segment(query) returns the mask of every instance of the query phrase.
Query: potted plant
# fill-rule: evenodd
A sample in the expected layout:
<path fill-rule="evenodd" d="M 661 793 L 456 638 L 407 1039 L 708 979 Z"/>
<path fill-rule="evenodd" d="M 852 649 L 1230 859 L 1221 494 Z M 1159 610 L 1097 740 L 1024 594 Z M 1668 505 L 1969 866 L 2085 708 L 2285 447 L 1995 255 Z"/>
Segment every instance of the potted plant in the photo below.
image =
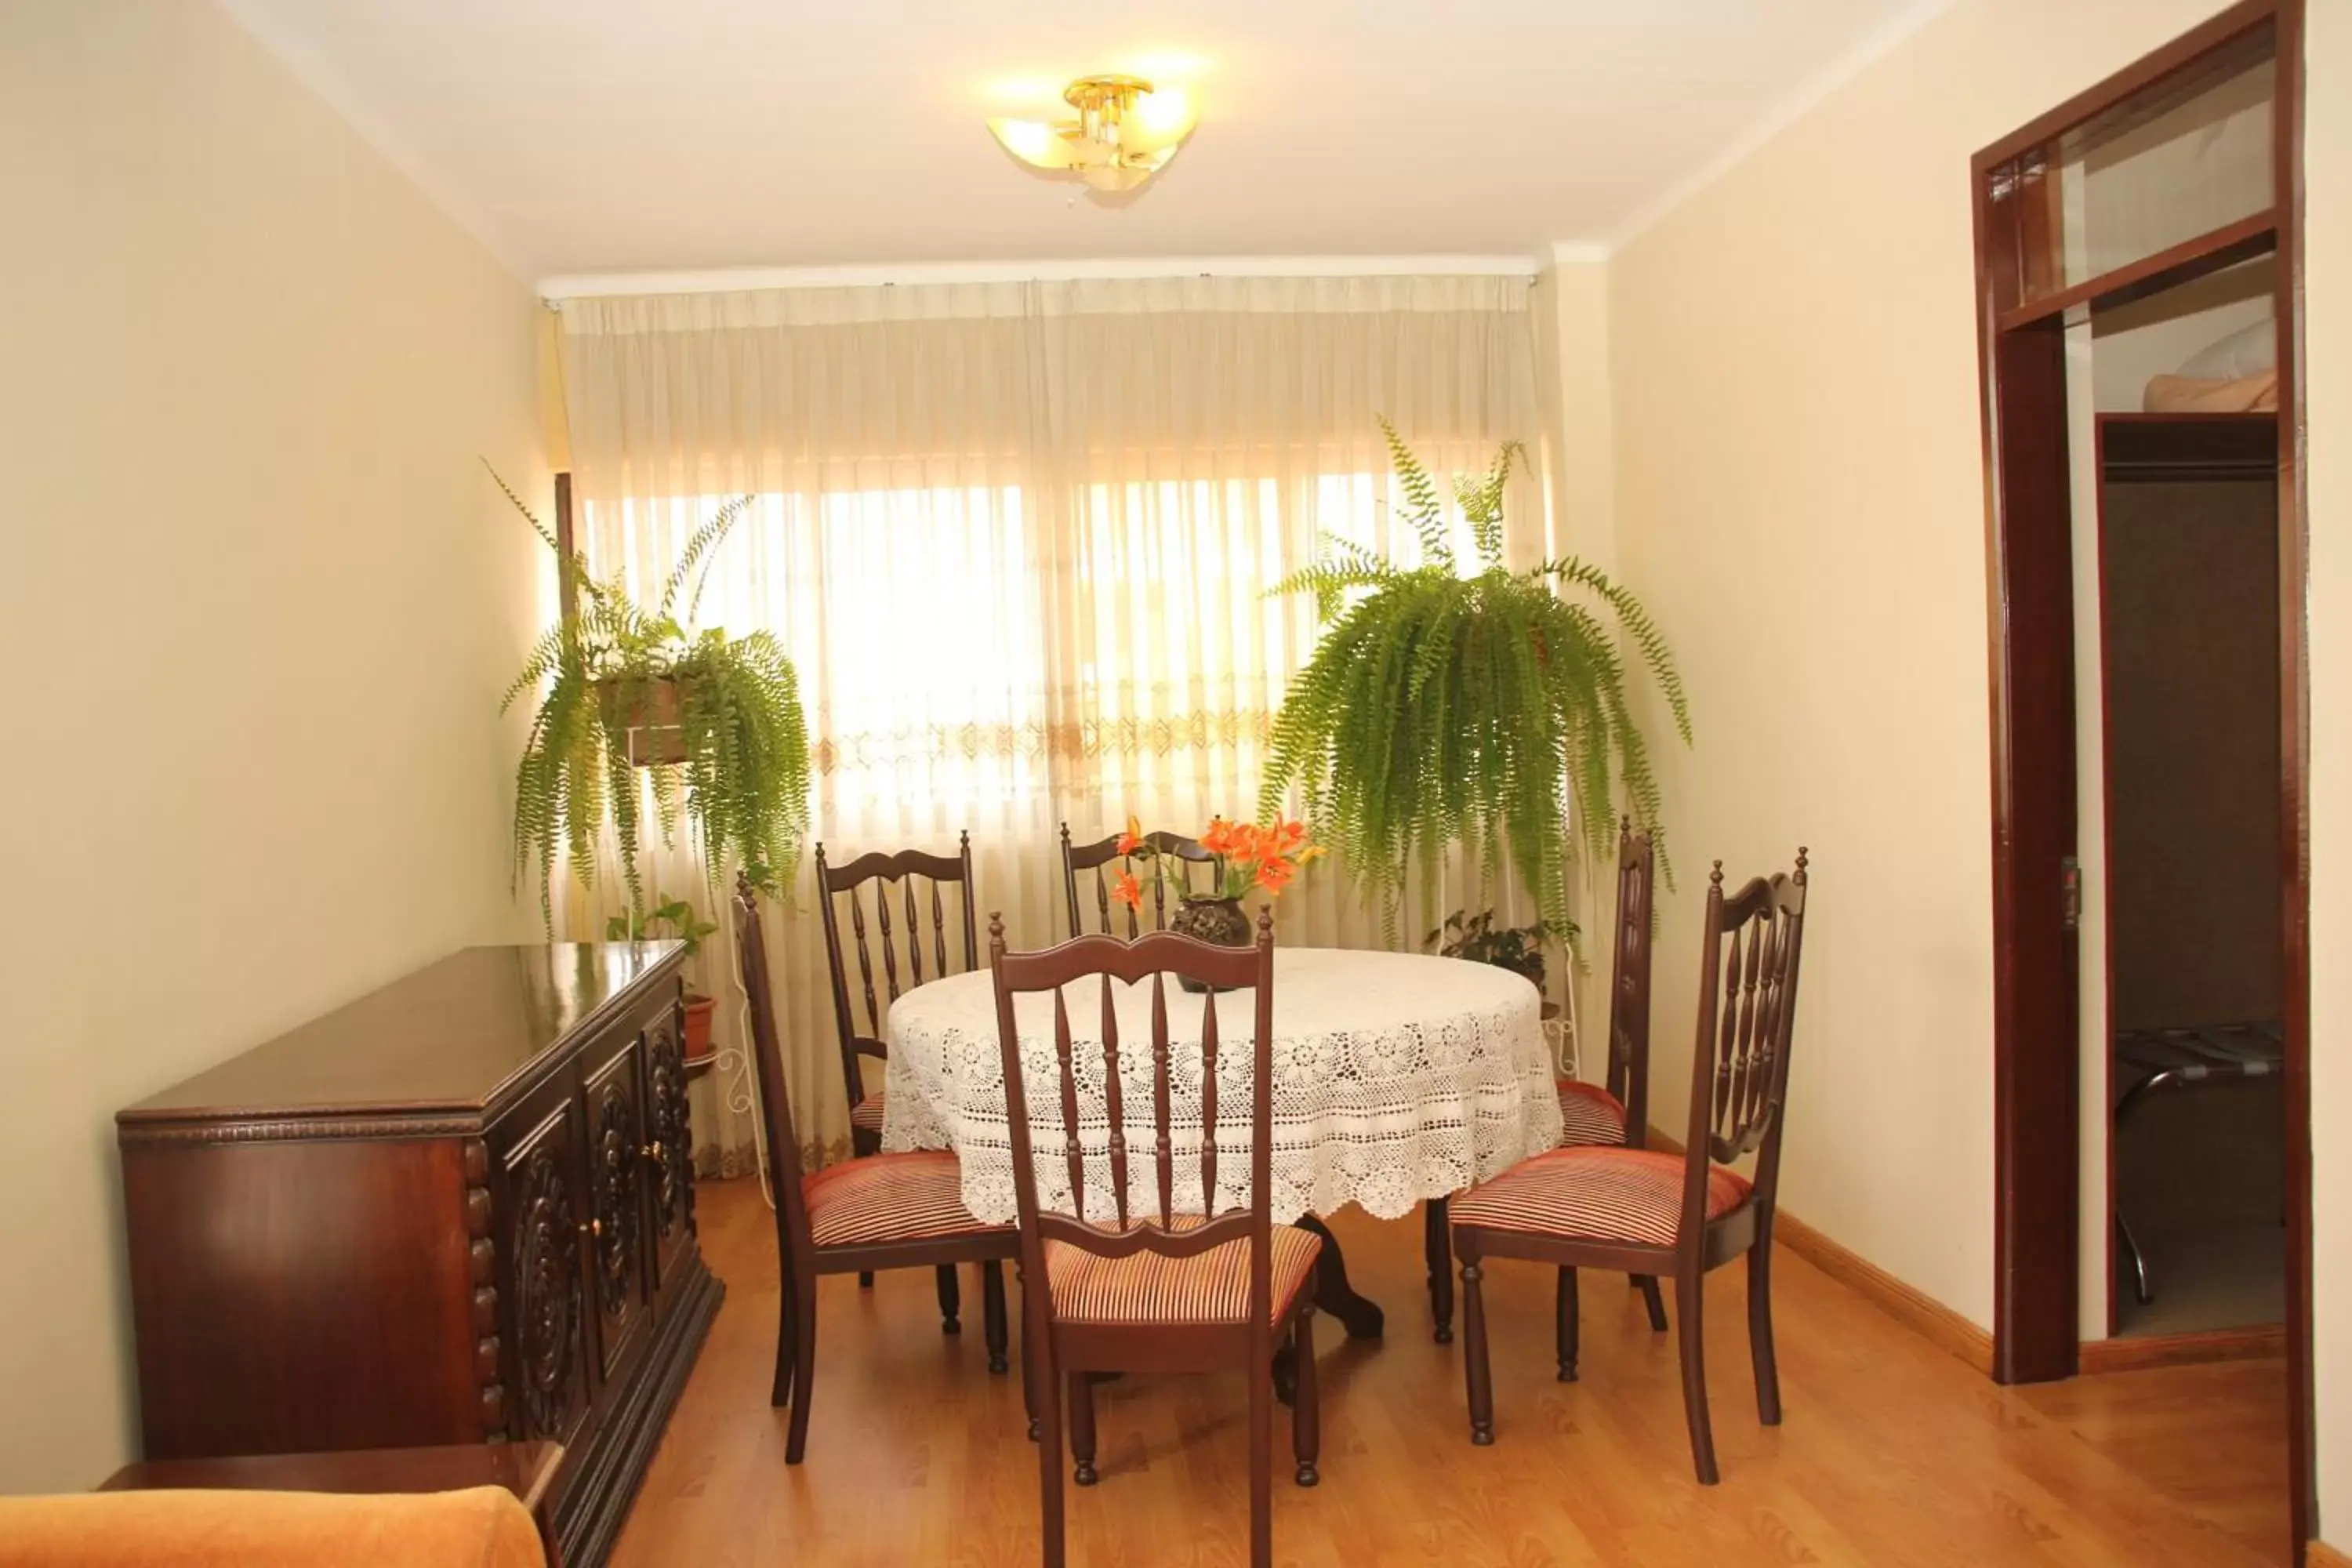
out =
<path fill-rule="evenodd" d="M 556 556 L 577 608 L 542 633 L 501 701 L 502 711 L 530 691 L 539 699 L 516 777 L 514 846 L 516 879 L 536 866 L 544 920 L 552 931 L 551 885 L 555 865 L 566 853 L 582 885 L 593 886 L 595 841 L 605 821 L 612 825 L 632 921 L 646 915 L 638 860 L 647 800 L 665 843 L 683 814 L 698 841 L 705 872 L 715 882 L 730 863 L 740 864 L 764 888 L 788 882 L 806 821 L 810 752 L 794 669 L 773 636 L 763 630 L 731 639 L 722 628 L 691 629 L 714 551 L 751 503 L 749 495 L 729 502 L 688 538 L 651 608 L 639 605 L 617 581 L 599 583 L 499 479 L 499 487 Z"/>
<path fill-rule="evenodd" d="M 607 941 L 634 942 L 653 940 L 677 940 L 683 942 L 689 963 L 697 957 L 703 939 L 719 930 L 717 923 L 702 920 L 690 901 L 656 891 L 654 908 L 616 913 L 609 919 L 605 933 Z M 694 989 L 690 983 L 686 993 L 683 1053 L 689 1064 L 709 1056 L 715 999 Z"/>
<path fill-rule="evenodd" d="M 1277 897 L 1303 866 L 1325 852 L 1311 842 L 1304 823 L 1277 819 L 1270 826 L 1232 823 L 1220 816 L 1213 819 L 1198 842 L 1216 857 L 1217 879 L 1212 891 L 1181 893 L 1178 911 L 1169 919 L 1169 931 L 1217 945 L 1246 948 L 1254 940 L 1249 921 L 1240 900 L 1254 889 Z M 1115 848 L 1118 856 L 1149 862 L 1160 853 L 1142 833 L 1139 819 L 1130 816 Z M 1131 909 L 1139 909 L 1142 895 L 1140 881 L 1130 868 L 1121 867 L 1110 896 Z M 1207 989 L 1181 975 L 1179 983 L 1189 991 Z"/>
<path fill-rule="evenodd" d="M 1484 475 L 1456 477 L 1453 493 L 1470 527 L 1477 556 L 1467 573 L 1457 564 L 1435 481 L 1385 419 L 1382 426 L 1423 561 L 1402 568 L 1351 542 L 1326 533 L 1324 559 L 1280 582 L 1272 593 L 1313 592 L 1326 631 L 1307 663 L 1293 679 L 1273 726 L 1260 807 L 1271 816 L 1294 785 L 1301 788 L 1310 820 L 1385 907 L 1393 942 L 1398 898 L 1417 862 L 1433 897 L 1442 854 L 1457 840 L 1475 850 L 1489 876 L 1507 859 L 1521 877 L 1545 925 L 1567 932 L 1568 820 L 1572 813 L 1581 846 L 1598 858 L 1608 850 L 1617 824 L 1616 795 L 1637 824 L 1655 834 L 1661 796 L 1626 683 L 1627 664 L 1637 661 L 1659 687 L 1683 742 L 1691 739 L 1686 700 L 1667 644 L 1638 602 L 1593 566 L 1570 556 L 1516 572 L 1504 565 L 1504 489 L 1523 447 L 1507 443 Z M 1630 656 L 1593 608 L 1563 590 L 1594 598 L 1612 615 L 1631 645 Z"/>
<path fill-rule="evenodd" d="M 1442 928 L 1426 933 L 1423 948 L 1434 948 L 1439 956 L 1491 964 L 1522 975 L 1542 992 L 1548 980 L 1545 945 L 1551 938 L 1551 928 L 1541 920 L 1521 928 L 1496 928 L 1496 911 L 1490 909 L 1470 917 L 1458 909 L 1447 917 Z"/>

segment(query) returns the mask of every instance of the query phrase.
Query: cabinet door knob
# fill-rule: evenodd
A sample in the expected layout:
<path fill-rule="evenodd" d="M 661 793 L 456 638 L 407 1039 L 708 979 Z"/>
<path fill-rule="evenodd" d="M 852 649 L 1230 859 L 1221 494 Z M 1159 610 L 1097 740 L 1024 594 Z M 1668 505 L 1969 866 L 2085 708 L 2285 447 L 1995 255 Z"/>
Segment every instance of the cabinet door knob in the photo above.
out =
<path fill-rule="evenodd" d="M 601 1218 L 595 1218 L 581 1226 L 582 1232 L 601 1238 Z"/>
<path fill-rule="evenodd" d="M 664 1162 L 666 1158 L 666 1150 L 664 1145 L 657 1142 L 646 1144 L 640 1152 L 644 1158 L 659 1163 Z"/>

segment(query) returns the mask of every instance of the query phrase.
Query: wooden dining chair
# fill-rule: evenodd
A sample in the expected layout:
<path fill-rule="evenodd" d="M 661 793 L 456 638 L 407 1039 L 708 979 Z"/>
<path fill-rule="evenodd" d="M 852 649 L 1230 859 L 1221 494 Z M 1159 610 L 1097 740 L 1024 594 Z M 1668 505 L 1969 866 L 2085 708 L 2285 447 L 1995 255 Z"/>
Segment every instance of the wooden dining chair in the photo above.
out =
<path fill-rule="evenodd" d="M 908 986 L 952 973 L 944 888 L 958 889 L 963 973 L 979 966 L 970 834 L 960 836 L 959 853 L 951 858 L 910 848 L 892 853 L 870 852 L 839 867 L 830 865 L 824 843 L 815 845 L 815 867 L 854 1152 L 861 1155 L 878 1150 L 885 1117 L 884 1090 L 866 1090 L 861 1058 L 887 1059 L 883 1030 L 887 1005 L 902 993 L 897 930 L 890 907 L 895 895 L 903 913 Z M 864 1015 L 853 1011 L 838 905 L 845 903 L 856 955 Z M 926 969 L 921 921 L 928 912 L 934 963 Z M 876 988 L 876 949 L 877 945 L 886 994 L 878 1002 Z"/>
<path fill-rule="evenodd" d="M 878 1153 L 837 1163 L 806 1177 L 800 1175 L 797 1137 L 785 1079 L 757 892 L 739 873 L 735 914 L 741 977 L 750 1004 L 760 1103 L 774 1193 L 774 1217 L 782 1283 L 777 1358 L 771 1404 L 791 1408 L 785 1462 L 798 1465 L 804 1455 L 814 1368 L 817 1279 L 822 1275 L 929 1266 L 951 1272 L 960 1263 L 976 1262 L 982 1270 L 984 1332 L 991 1373 L 1008 1372 L 1008 1335 L 1002 1262 L 1019 1257 L 1019 1235 L 1012 1226 L 984 1225 L 962 1202 L 961 1162 L 942 1150 Z"/>
<path fill-rule="evenodd" d="M 1286 1337 L 1297 1356 L 1292 1437 L 1297 1485 L 1318 1480 L 1319 1426 L 1311 1329 L 1318 1237 L 1270 1218 L 1273 949 L 1271 913 L 1261 912 L 1255 950 L 1224 949 L 1164 931 L 1127 942 L 1094 934 L 1038 953 L 1008 953 L 1000 918 L 991 918 L 991 946 L 1025 1280 L 1024 1341 L 1039 1414 L 1045 1568 L 1065 1563 L 1061 1413 L 1066 1394 L 1076 1484 L 1093 1485 L 1097 1450 L 1092 1373 L 1243 1370 L 1248 1375 L 1252 1565 L 1272 1563 L 1270 1477 L 1276 1344 Z M 1171 1044 L 1167 979 L 1171 973 L 1231 991 L 1253 1011 L 1247 1079 L 1221 1052 L 1222 1007 L 1206 996 L 1199 1043 Z M 1125 1064 L 1112 980 L 1150 986 L 1148 1037 L 1150 1143 L 1130 1158 L 1127 1086 L 1145 1079 L 1133 1059 Z M 1024 1061 L 1016 998 L 1052 993 L 1052 1055 L 1039 1048 Z M 1089 977 L 1098 981 L 1098 1040 L 1074 1044 L 1066 987 Z M 1246 1083 L 1250 1097 L 1248 1148 L 1221 1147 L 1219 1096 Z M 1055 1107 L 1043 1194 L 1029 1103 L 1034 1087 Z M 1197 1181 L 1182 1190 L 1203 1212 L 1177 1212 L 1180 1144 L 1189 1164 L 1197 1141 Z M 1081 1112 L 1080 1083 L 1101 1099 L 1101 1112 Z M 1230 1173 L 1245 1163 L 1247 1189 L 1237 1193 Z M 1174 1105 L 1181 1092 L 1187 1102 L 1180 1132 Z"/>
<path fill-rule="evenodd" d="M 960 835 L 959 853 L 951 858 L 909 848 L 893 853 L 869 852 L 840 867 L 831 866 L 822 841 L 814 848 L 815 871 L 854 1154 L 863 1157 L 879 1151 L 885 1121 L 886 1089 L 866 1089 L 862 1059 L 887 1060 L 884 1034 L 887 1005 L 901 994 L 899 956 L 891 908 L 894 893 L 902 908 L 908 986 L 950 974 L 949 927 L 944 888 L 957 888 L 963 973 L 978 968 L 978 952 L 971 843 L 968 830 Z M 942 1265 L 936 1281 L 944 1332 L 959 1331 L 961 1296 L 956 1269 Z M 853 1011 L 838 906 L 845 902 L 855 950 L 864 1014 Z M 928 912 L 934 962 L 926 969 L 921 921 Z M 886 999 L 878 1002 L 875 981 L 877 945 Z M 871 1275 L 861 1274 L 860 1285 L 871 1285 Z"/>
<path fill-rule="evenodd" d="M 1685 1410 L 1697 1479 L 1710 1486 L 1719 1479 L 1704 1379 L 1703 1276 L 1744 1253 L 1748 1258 L 1749 1331 L 1760 1421 L 1775 1426 L 1781 1419 L 1770 1317 L 1769 1266 L 1791 1034 L 1807 891 L 1807 854 L 1800 849 L 1793 873 L 1755 879 L 1727 898 L 1719 861 L 1711 877 L 1705 913 L 1701 988 L 1685 1150 L 1679 1155 L 1626 1146 L 1566 1146 L 1530 1157 L 1454 1200 L 1452 1244 L 1461 1262 L 1466 1332 L 1465 1373 L 1473 1443 L 1494 1441 L 1493 1391 L 1481 1280 L 1486 1258 L 1512 1258 L 1555 1264 L 1562 1270 L 1556 1327 L 1559 1378 L 1574 1382 L 1578 1374 L 1578 1310 L 1574 1269 L 1587 1268 L 1675 1278 Z M 1753 1152 L 1758 1157 L 1752 1180 L 1727 1167 Z"/>
<path fill-rule="evenodd" d="M 1650 833 L 1633 831 L 1630 819 L 1622 817 L 1607 1066 L 1602 1085 L 1564 1076 L 1555 1083 L 1564 1126 L 1560 1146 L 1643 1146 L 1647 1141 L 1654 844 Z M 1451 1342 L 1454 1307 L 1447 1200 L 1434 1199 L 1425 1204 L 1425 1258 L 1437 1342 Z M 1631 1283 L 1641 1291 L 1653 1331 L 1663 1332 L 1669 1327 L 1660 1287 L 1654 1276 L 1637 1275 Z M 1573 1271 L 1563 1268 L 1559 1281 L 1563 1313 L 1575 1286 Z"/>
<path fill-rule="evenodd" d="M 1090 870 L 1099 934 L 1117 935 L 1111 894 L 1113 868 L 1132 872 L 1135 859 L 1117 849 L 1122 835 L 1113 834 L 1087 845 L 1074 845 L 1067 822 L 1059 830 L 1071 937 L 1087 934 L 1082 911 L 1079 873 Z M 1153 830 L 1142 837 L 1158 853 L 1148 861 L 1141 885 L 1148 892 L 1154 911 L 1151 930 L 1166 931 L 1171 892 L 1179 900 L 1192 890 L 1192 867 L 1209 867 L 1214 879 L 1222 879 L 1223 859 L 1192 838 L 1164 830 Z M 1143 932 L 1139 907 L 1129 907 L 1125 912 L 1126 936 L 1131 940 Z"/>

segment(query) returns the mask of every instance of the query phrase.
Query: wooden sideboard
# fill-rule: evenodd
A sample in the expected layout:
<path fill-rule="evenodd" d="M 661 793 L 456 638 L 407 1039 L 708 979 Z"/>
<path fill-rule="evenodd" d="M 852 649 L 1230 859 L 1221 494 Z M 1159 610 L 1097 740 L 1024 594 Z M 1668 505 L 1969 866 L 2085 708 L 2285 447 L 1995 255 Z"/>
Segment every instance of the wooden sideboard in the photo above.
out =
<path fill-rule="evenodd" d="M 590 1568 L 607 1553 L 723 1295 L 698 1248 L 684 1058 L 680 943 L 648 942 L 468 948 L 118 1114 L 145 1451 L 148 1460 L 543 1439 L 565 1449 L 552 1513 L 567 1565 Z"/>

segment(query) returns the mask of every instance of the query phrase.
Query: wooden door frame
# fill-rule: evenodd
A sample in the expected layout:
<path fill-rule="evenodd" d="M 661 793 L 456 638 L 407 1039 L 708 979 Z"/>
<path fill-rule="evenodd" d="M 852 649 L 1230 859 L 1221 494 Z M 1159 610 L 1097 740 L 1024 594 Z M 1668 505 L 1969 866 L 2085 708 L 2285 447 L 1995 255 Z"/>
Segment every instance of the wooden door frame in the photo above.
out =
<path fill-rule="evenodd" d="M 2061 863 L 2075 850 L 2076 792 L 2071 492 L 2068 480 L 2063 312 L 2052 301 L 2094 302 L 2162 286 L 2268 247 L 2278 255 L 2281 835 L 2285 1047 L 2285 1158 L 2289 1224 L 2286 1340 L 2290 1400 L 2290 1499 L 2297 1563 L 2315 1530 L 2311 1331 L 2308 707 L 2303 289 L 2303 0 L 2245 0 L 1979 152 L 1971 163 L 1986 491 L 1994 959 L 1995 1215 L 1994 1377 L 2004 1384 L 2066 1377 L 2077 1371 L 2080 1161 L 2079 973 L 2074 933 L 2064 915 Z M 2105 279 L 2022 298 L 2026 247 L 2056 216 L 2037 194 L 2004 190 L 2015 205 L 1995 212 L 1995 176 L 2033 150 L 2154 85 L 2184 73 L 2263 27 L 2274 27 L 2274 205 L 2265 222 L 2231 226 Z"/>

